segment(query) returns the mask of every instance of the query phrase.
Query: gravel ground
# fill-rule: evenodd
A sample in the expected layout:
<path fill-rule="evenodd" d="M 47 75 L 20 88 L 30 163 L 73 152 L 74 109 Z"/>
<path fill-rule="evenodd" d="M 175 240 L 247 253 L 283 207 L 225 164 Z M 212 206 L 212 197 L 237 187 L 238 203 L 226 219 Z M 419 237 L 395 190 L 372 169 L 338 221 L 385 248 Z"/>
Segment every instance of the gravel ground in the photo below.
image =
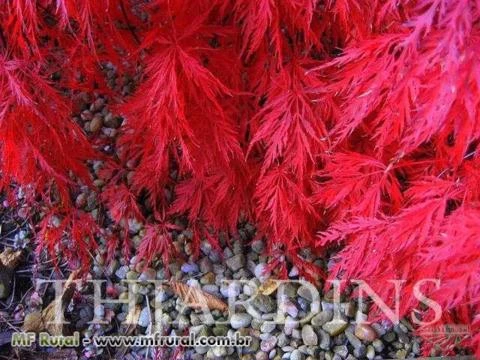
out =
<path fill-rule="evenodd" d="M 97 348 L 92 345 L 78 349 L 78 354 L 69 352 L 68 358 L 97 359 L 198 359 L 314 360 L 411 358 L 420 355 L 420 341 L 412 335 L 411 326 L 405 320 L 393 327 L 384 322 L 370 325 L 357 325 L 358 321 L 364 320 L 368 313 L 368 306 L 359 307 L 355 302 L 344 300 L 339 304 L 332 303 L 330 293 L 321 293 L 320 303 L 313 316 L 306 316 L 312 309 L 312 295 L 299 283 L 291 283 L 282 288 L 284 295 L 277 304 L 278 289 L 265 289 L 271 282 L 269 273 L 265 271 L 269 259 L 264 254 L 262 241 L 255 240 L 255 227 L 247 223 L 239 226 L 239 235 L 232 240 L 225 236 L 220 241 L 224 250 L 222 254 L 214 251 L 208 243 L 202 243 L 200 258 L 193 257 L 190 243 L 191 233 L 184 219 L 179 218 L 177 224 L 183 230 L 173 231 L 174 246 L 183 255 L 167 266 L 171 277 L 159 260 L 147 267 L 137 256 L 128 261 L 118 251 L 114 260 L 106 263 L 106 242 L 100 238 L 100 245 L 88 278 L 107 281 L 104 290 L 108 298 L 124 300 L 129 297 L 124 280 L 142 280 L 132 288 L 139 311 L 135 326 L 127 330 L 120 325 L 128 316 L 128 305 L 107 303 L 94 308 L 92 298 L 93 290 L 91 286 L 83 286 L 65 311 L 75 330 L 88 338 L 97 335 L 129 334 L 135 335 L 159 332 L 164 335 L 231 335 L 235 332 L 253 337 L 250 346 L 241 348 L 227 347 L 163 348 Z M 25 314 L 44 308 L 53 296 L 53 289 L 29 285 L 32 279 L 51 278 L 67 278 L 68 269 L 64 274 L 55 273 L 52 264 L 47 262 L 18 268 L 15 276 L 23 284 L 16 284 L 17 293 L 7 296 L 7 302 L 2 302 L 4 325 L 1 329 L 5 335 L 20 327 Z M 218 310 L 211 311 L 214 321 L 227 321 L 227 324 L 210 324 L 203 318 L 200 310 L 184 309 L 183 300 L 166 287 L 161 293 L 155 292 L 155 286 L 147 281 L 154 280 L 174 279 L 224 300 L 233 295 L 240 300 L 249 300 L 257 287 L 265 290 L 252 299 L 250 308 L 239 307 L 229 321 L 225 313 Z M 108 154 L 116 152 L 115 138 L 123 120 L 110 112 L 107 99 L 98 95 L 89 96 L 82 94 L 78 98 L 85 103 L 82 112 L 74 118 L 85 130 L 88 135 L 96 138 L 100 150 Z M 22 219 L 22 209 L 16 209 L 14 225 L 1 230 L 5 247 L 23 248 L 28 255 L 32 249 L 31 242 L 33 231 Z M 114 226 L 97 200 L 98 192 L 83 186 L 75 198 L 76 206 L 90 212 L 102 225 L 107 233 L 114 230 Z M 114 70 L 107 67 L 106 71 L 110 84 L 120 88 L 125 95 L 131 91 L 132 79 L 116 78 Z M 137 248 L 144 234 L 144 225 L 132 220 L 129 224 L 129 235 L 132 240 L 133 249 Z M 6 343 L 1 349 L 2 354 L 11 354 L 20 358 L 41 357 L 33 348 L 22 352 L 11 350 Z M 95 178 L 94 184 L 100 191 L 104 183 L 97 175 L 103 164 L 97 161 L 90 164 Z M 285 316 L 285 324 L 277 325 L 270 323 L 278 305 Z M 160 304 L 163 311 L 160 323 L 152 324 L 156 304 Z M 328 259 L 315 259 L 306 251 L 305 258 L 326 268 Z M 224 279 L 247 280 L 251 283 L 226 286 Z M 289 266 L 289 280 L 299 280 L 298 269 Z M 105 320 L 105 324 L 87 324 L 95 317 Z M 8 204 L 4 202 L 3 213 L 11 211 Z M 26 263 L 34 263 L 30 254 Z"/>

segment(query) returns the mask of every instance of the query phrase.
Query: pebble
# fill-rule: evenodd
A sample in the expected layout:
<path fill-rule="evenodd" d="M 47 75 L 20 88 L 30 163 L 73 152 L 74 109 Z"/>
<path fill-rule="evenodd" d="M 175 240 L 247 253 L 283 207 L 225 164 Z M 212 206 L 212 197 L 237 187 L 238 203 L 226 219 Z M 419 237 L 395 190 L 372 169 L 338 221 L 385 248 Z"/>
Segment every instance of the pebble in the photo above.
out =
<path fill-rule="evenodd" d="M 231 316 L 230 323 L 233 329 L 237 329 L 244 328 L 250 325 L 252 318 L 253 317 L 248 314 L 244 313 L 236 313 Z"/>
<path fill-rule="evenodd" d="M 302 360 L 304 359 L 304 355 L 298 350 L 296 349 L 292 351 L 290 356 L 290 360 Z"/>
<path fill-rule="evenodd" d="M 371 325 L 379 336 L 384 336 L 387 332 L 387 331 L 384 326 L 378 323 L 374 323 Z"/>
<path fill-rule="evenodd" d="M 255 356 L 255 360 L 268 360 L 269 358 L 268 354 L 265 352 L 258 352 Z"/>
<path fill-rule="evenodd" d="M 121 119 L 115 116 L 113 116 L 113 114 L 109 112 L 104 118 L 104 125 L 110 128 L 118 128 L 121 124 Z"/>
<path fill-rule="evenodd" d="M 284 330 L 285 334 L 290 335 L 295 328 L 298 327 L 299 323 L 298 321 L 289 316 L 287 316 L 286 320 L 285 318 Z"/>
<path fill-rule="evenodd" d="M 138 278 L 138 280 L 142 281 L 146 281 L 155 280 L 156 276 L 156 270 L 151 268 L 147 268 L 142 272 Z"/>
<path fill-rule="evenodd" d="M 295 318 L 297 317 L 299 312 L 297 307 L 296 306 L 293 302 L 289 300 L 285 300 L 282 305 L 286 313 L 292 317 Z"/>
<path fill-rule="evenodd" d="M 279 293 L 280 291 L 282 295 L 287 297 L 290 298 L 295 298 L 296 296 L 297 289 L 296 288 L 292 283 L 282 283 L 279 287 Z"/>
<path fill-rule="evenodd" d="M 277 351 L 276 349 L 272 349 L 269 353 L 268 358 L 270 359 L 274 359 L 276 357 Z"/>
<path fill-rule="evenodd" d="M 237 282 L 230 282 L 232 283 L 223 282 L 221 287 L 220 288 L 220 292 L 224 298 L 236 298 L 241 292 L 241 284 Z"/>
<path fill-rule="evenodd" d="M 319 347 L 324 350 L 329 350 L 331 346 L 331 338 L 329 334 L 321 329 L 319 329 L 318 332 L 320 339 Z"/>
<path fill-rule="evenodd" d="M 333 317 L 333 313 L 334 312 L 326 310 L 328 311 L 322 311 L 315 315 L 311 320 L 311 322 L 312 326 L 316 327 L 320 327 L 324 325 L 328 322 L 332 321 Z"/>
<path fill-rule="evenodd" d="M 217 296 L 220 294 L 218 286 L 213 284 L 203 285 L 203 291 L 204 291 L 210 294 Z"/>
<path fill-rule="evenodd" d="M 334 353 L 338 355 L 342 358 L 345 359 L 348 355 L 348 347 L 345 345 L 338 345 L 340 346 L 335 346 L 333 350 L 334 350 Z"/>
<path fill-rule="evenodd" d="M 274 348 L 277 343 L 277 337 L 272 335 L 268 335 L 268 337 L 261 342 L 260 346 L 261 350 L 265 352 L 269 352 Z"/>
<path fill-rule="evenodd" d="M 265 322 L 261 325 L 260 330 L 263 333 L 270 333 L 276 328 L 276 324 L 271 322 Z"/>
<path fill-rule="evenodd" d="M 94 313 L 95 319 L 103 319 L 103 318 L 105 314 L 105 309 L 103 305 L 99 305 L 94 308 Z"/>
<path fill-rule="evenodd" d="M 356 307 L 354 303 L 352 302 L 346 302 L 348 303 L 344 303 L 340 304 L 341 309 L 344 314 L 348 317 L 350 318 L 354 318 L 356 314 Z"/>
<path fill-rule="evenodd" d="M 194 263 L 184 263 L 181 267 L 181 271 L 185 273 L 191 274 L 192 273 L 196 273 L 199 271 L 199 267 Z"/>
<path fill-rule="evenodd" d="M 264 313 L 270 313 L 274 311 L 276 307 L 275 301 L 271 297 L 261 294 L 259 294 L 253 299 L 252 304 L 255 308 Z"/>
<path fill-rule="evenodd" d="M 372 345 L 368 345 L 367 348 L 366 356 L 369 360 L 373 360 L 375 357 L 375 349 Z"/>
<path fill-rule="evenodd" d="M 226 260 L 226 264 L 228 267 L 230 269 L 235 272 L 236 271 L 240 270 L 244 265 L 245 263 L 245 259 L 243 254 L 238 254 L 231 257 Z"/>
<path fill-rule="evenodd" d="M 304 344 L 308 346 L 316 346 L 318 343 L 318 338 L 311 325 L 306 325 L 304 326 L 303 326 L 301 334 Z"/>
<path fill-rule="evenodd" d="M 314 290 L 309 287 L 303 285 L 298 288 L 297 293 L 298 295 L 307 300 L 310 302 L 312 302 L 313 298 L 315 295 Z M 313 291 L 313 295 L 312 293 Z"/>
<path fill-rule="evenodd" d="M 215 346 L 211 348 L 212 352 L 212 356 L 213 355 L 216 357 L 223 357 L 227 355 L 227 351 L 226 347 L 222 346 Z"/>
<path fill-rule="evenodd" d="M 393 332 L 390 332 L 386 333 L 383 337 L 383 338 L 385 341 L 390 343 L 394 341 L 396 337 L 396 334 Z"/>
<path fill-rule="evenodd" d="M 353 333 L 351 329 L 347 329 L 345 332 L 345 335 L 351 345 L 356 349 L 361 348 L 363 345 L 360 339 Z"/>
<path fill-rule="evenodd" d="M 367 352 L 365 345 L 361 344 L 361 345 L 353 350 L 353 354 L 355 357 L 356 358 L 364 358 L 366 354 L 366 350 Z"/>
<path fill-rule="evenodd" d="M 118 261 L 115 259 L 111 261 L 110 262 L 106 268 L 105 270 L 105 274 L 108 276 L 109 276 L 113 275 L 116 271 L 118 269 L 119 265 Z"/>
<path fill-rule="evenodd" d="M 212 329 L 213 335 L 218 336 L 226 336 L 228 331 L 229 330 L 227 326 L 223 325 L 217 325 Z"/>
<path fill-rule="evenodd" d="M 365 341 L 370 342 L 374 341 L 378 336 L 376 332 L 370 325 L 366 324 L 357 324 L 355 328 L 355 336 L 361 340 Z"/>
<path fill-rule="evenodd" d="M 103 119 L 101 115 L 97 114 L 92 118 L 89 127 L 90 132 L 95 133 L 101 129 L 103 125 Z"/>
<path fill-rule="evenodd" d="M 150 310 L 148 307 L 144 307 L 141 311 L 138 320 L 138 325 L 146 328 L 150 324 L 151 314 Z"/>
<path fill-rule="evenodd" d="M 339 319 L 335 319 L 331 321 L 326 323 L 321 327 L 331 336 L 336 336 L 344 332 L 344 330 L 348 327 L 348 323 L 346 321 Z"/>
<path fill-rule="evenodd" d="M 208 272 L 200 278 L 200 283 L 203 285 L 209 284 L 213 284 L 215 281 L 215 274 L 212 273 L 212 272 Z"/>
<path fill-rule="evenodd" d="M 290 271 L 288 275 L 291 278 L 297 277 L 299 274 L 299 269 L 295 266 L 293 266 Z"/>
<path fill-rule="evenodd" d="M 372 345 L 377 353 L 382 353 L 385 347 L 383 343 L 380 339 L 377 339 L 372 342 Z"/>

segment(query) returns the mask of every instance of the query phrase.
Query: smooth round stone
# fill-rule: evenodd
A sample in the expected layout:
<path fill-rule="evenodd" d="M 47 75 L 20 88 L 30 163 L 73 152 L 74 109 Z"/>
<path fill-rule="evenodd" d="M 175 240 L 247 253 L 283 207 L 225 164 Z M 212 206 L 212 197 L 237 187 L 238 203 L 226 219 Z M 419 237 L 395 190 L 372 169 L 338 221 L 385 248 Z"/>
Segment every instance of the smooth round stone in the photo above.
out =
<path fill-rule="evenodd" d="M 223 357 L 227 355 L 227 352 L 226 347 L 222 346 L 216 346 L 211 349 L 212 353 L 215 357 Z"/>
<path fill-rule="evenodd" d="M 373 346 L 368 344 L 367 349 L 366 355 L 367 359 L 372 360 L 375 358 L 375 350 Z"/>
<path fill-rule="evenodd" d="M 339 320 L 335 319 L 329 322 L 328 322 L 322 326 L 323 330 L 324 330 L 331 336 L 336 336 L 344 332 L 344 330 L 348 327 L 348 323 L 346 321 L 338 319 Z"/>
<path fill-rule="evenodd" d="M 200 284 L 204 285 L 209 284 L 214 284 L 215 280 L 215 274 L 211 272 L 208 272 L 200 278 Z"/>
<path fill-rule="evenodd" d="M 350 328 L 345 331 L 345 335 L 347 338 L 349 342 L 355 349 L 360 348 L 363 346 L 363 345 L 360 339 L 356 336 L 353 333 L 351 328 Z"/>
<path fill-rule="evenodd" d="M 273 359 L 275 358 L 277 353 L 276 349 L 272 349 L 269 353 L 269 359 Z"/>
<path fill-rule="evenodd" d="M 318 343 L 318 338 L 311 325 L 306 325 L 304 326 L 303 326 L 301 334 L 304 344 L 308 346 L 316 346 Z"/>
<path fill-rule="evenodd" d="M 230 323 L 232 327 L 232 328 L 237 329 L 243 328 L 249 326 L 252 320 L 252 316 L 248 314 L 244 313 L 236 313 L 231 316 Z"/>
<path fill-rule="evenodd" d="M 297 317 L 299 312 L 297 307 L 296 306 L 293 302 L 289 300 L 285 300 L 282 305 L 285 312 L 292 317 L 295 318 Z"/>
<path fill-rule="evenodd" d="M 277 339 L 275 336 L 271 335 L 269 335 L 266 339 L 262 340 L 261 344 L 260 345 L 261 350 L 265 352 L 269 352 L 274 348 L 277 343 Z"/>
<path fill-rule="evenodd" d="M 99 305 L 94 308 L 94 315 L 96 319 L 103 319 L 103 318 L 105 314 L 105 309 L 103 305 Z"/>
<path fill-rule="evenodd" d="M 141 311 L 138 320 L 138 325 L 142 327 L 147 327 L 150 323 L 151 315 L 150 310 L 148 307 L 144 307 Z"/>
<path fill-rule="evenodd" d="M 185 273 L 197 273 L 199 270 L 198 265 L 197 265 L 194 263 L 184 263 L 181 267 L 181 271 Z"/>
<path fill-rule="evenodd" d="M 267 360 L 269 358 L 267 353 L 262 351 L 263 352 L 258 352 L 255 356 L 255 360 Z"/>
<path fill-rule="evenodd" d="M 370 325 L 366 324 L 357 324 L 355 328 L 355 336 L 359 339 L 364 341 L 371 342 L 378 338 L 378 334 L 376 332 Z"/>
<path fill-rule="evenodd" d="M 292 351 L 290 356 L 290 360 L 302 360 L 304 359 L 304 355 L 298 350 L 296 349 Z"/>
<path fill-rule="evenodd" d="M 276 328 L 276 324 L 271 322 L 265 322 L 261 325 L 260 330 L 263 333 L 270 333 Z"/>

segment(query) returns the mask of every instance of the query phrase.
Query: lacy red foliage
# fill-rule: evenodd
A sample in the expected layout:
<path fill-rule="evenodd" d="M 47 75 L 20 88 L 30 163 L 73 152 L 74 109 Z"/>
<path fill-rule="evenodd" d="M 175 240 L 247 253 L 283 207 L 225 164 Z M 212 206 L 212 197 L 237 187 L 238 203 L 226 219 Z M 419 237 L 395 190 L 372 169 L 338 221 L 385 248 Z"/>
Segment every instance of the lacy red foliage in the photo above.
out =
<path fill-rule="evenodd" d="M 53 255 L 65 248 L 65 233 L 70 233 L 82 261 L 96 240 L 78 224 L 93 230 L 88 215 L 74 211 L 69 195 L 79 181 L 88 185 L 91 179 L 84 161 L 98 157 L 78 126 L 70 118 L 75 105 L 68 100 L 78 89 L 112 94 L 112 103 L 121 98 L 106 86 L 101 73 L 103 61 L 113 62 L 119 71 L 135 71 L 140 80 L 134 95 L 117 102 L 116 110 L 126 118 L 117 145 L 117 157 L 108 160 L 104 177 L 108 181 L 101 196 L 113 221 L 126 230 L 131 219 L 147 221 L 146 233 L 139 251 L 150 259 L 159 252 L 167 262 L 175 215 L 187 215 L 194 251 L 198 253 L 202 238 L 219 248 L 218 235 L 223 231 L 234 233 L 239 221 L 254 220 L 280 275 L 287 274 L 287 260 L 311 278 L 321 273 L 300 254 L 307 247 L 319 252 L 342 245 L 330 267 L 330 276 L 365 280 L 385 298 L 392 294 L 385 284 L 388 279 L 406 279 L 401 310 L 403 315 L 419 304 L 412 292 L 415 281 L 430 277 L 441 279 L 441 288 L 428 288 L 428 294 L 445 308 L 445 322 L 457 319 L 479 334 L 480 272 L 479 208 L 480 160 L 477 147 L 480 140 L 480 4 L 473 0 L 378 1 L 374 0 L 198 0 L 112 1 L 36 0 L 7 0 L 0 3 L 0 152 L 3 189 L 13 182 L 28 189 L 57 215 L 45 215 L 38 242 Z M 474 347 L 480 357 L 480 335 L 466 339 L 463 344 Z M 111 239 L 110 249 L 119 243 Z"/>

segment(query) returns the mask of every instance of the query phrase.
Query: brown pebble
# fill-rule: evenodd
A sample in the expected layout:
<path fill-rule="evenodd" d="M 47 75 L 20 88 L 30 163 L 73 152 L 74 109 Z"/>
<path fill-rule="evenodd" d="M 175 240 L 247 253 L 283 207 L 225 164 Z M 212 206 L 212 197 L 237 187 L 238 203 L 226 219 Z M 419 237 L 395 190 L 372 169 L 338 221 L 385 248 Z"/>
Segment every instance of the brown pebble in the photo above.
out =
<path fill-rule="evenodd" d="M 98 114 L 94 116 L 90 123 L 90 131 L 94 133 L 100 130 L 103 125 L 103 118 L 99 115 Z"/>
<path fill-rule="evenodd" d="M 366 324 L 358 324 L 355 328 L 355 336 L 359 338 L 361 340 L 370 342 L 375 340 L 378 336 L 376 332 L 370 325 Z"/>

